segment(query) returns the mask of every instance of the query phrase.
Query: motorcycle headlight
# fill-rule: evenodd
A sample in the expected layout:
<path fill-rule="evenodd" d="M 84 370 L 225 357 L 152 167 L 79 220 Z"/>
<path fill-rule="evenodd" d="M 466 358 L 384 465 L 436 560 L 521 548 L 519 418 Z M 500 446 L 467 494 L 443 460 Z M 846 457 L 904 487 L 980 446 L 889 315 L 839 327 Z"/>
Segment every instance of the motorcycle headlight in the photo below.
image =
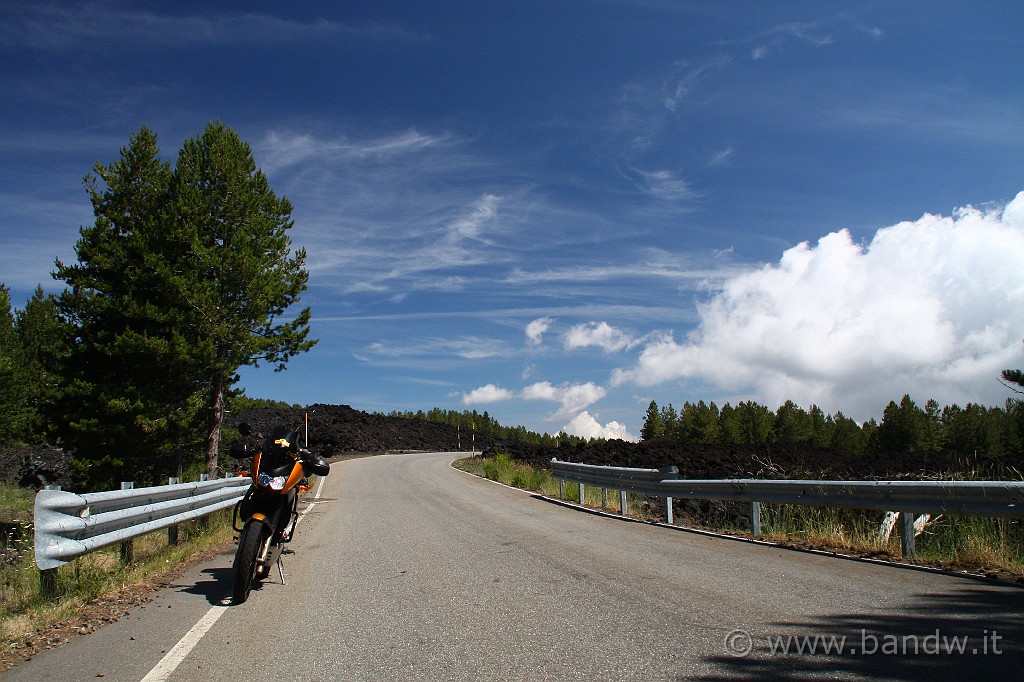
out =
<path fill-rule="evenodd" d="M 279 491 L 283 489 L 286 483 L 287 477 L 283 476 L 272 477 L 268 474 L 262 471 L 257 478 L 257 482 L 260 487 L 268 487 L 275 491 Z"/>

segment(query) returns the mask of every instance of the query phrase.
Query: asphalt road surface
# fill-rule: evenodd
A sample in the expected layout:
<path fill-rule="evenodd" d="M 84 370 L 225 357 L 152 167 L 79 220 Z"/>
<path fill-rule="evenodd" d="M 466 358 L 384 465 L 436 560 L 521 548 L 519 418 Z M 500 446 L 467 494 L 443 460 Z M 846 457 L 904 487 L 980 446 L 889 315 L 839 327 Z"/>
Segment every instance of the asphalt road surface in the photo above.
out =
<path fill-rule="evenodd" d="M 582 512 L 450 469 L 453 454 L 383 456 L 336 463 L 315 504 L 300 525 L 285 564 L 287 585 L 281 585 L 276 571 L 242 606 L 223 606 L 232 578 L 229 553 L 193 570 L 128 617 L 16 667 L 0 680 L 293 680 L 640 680 L 719 679 L 1018 679 L 1024 659 L 1024 589 L 999 583 L 842 559 L 707 536 Z"/>

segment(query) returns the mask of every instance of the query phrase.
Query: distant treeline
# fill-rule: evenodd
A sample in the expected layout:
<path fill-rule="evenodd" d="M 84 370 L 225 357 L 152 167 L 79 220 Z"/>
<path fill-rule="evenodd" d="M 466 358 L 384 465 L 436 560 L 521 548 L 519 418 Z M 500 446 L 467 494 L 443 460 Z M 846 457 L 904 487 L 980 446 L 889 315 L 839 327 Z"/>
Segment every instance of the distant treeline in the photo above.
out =
<path fill-rule="evenodd" d="M 474 433 L 486 435 L 498 442 L 520 442 L 533 444 L 554 445 L 565 443 L 581 444 L 588 442 L 587 439 L 562 433 L 553 436 L 547 433 L 539 434 L 520 426 L 511 427 L 503 426 L 485 411 L 481 414 L 475 410 L 465 411 L 443 410 L 436 407 L 428 411 L 392 411 L 385 416 L 409 419 L 417 419 L 456 426 L 468 434 Z"/>
<path fill-rule="evenodd" d="M 940 407 L 936 401 L 930 399 L 922 409 L 906 394 L 899 403 L 891 401 L 885 409 L 880 423 L 873 419 L 860 423 L 838 412 L 826 415 L 817 405 L 806 410 L 789 400 L 774 411 L 753 401 L 719 407 L 713 402 L 686 402 L 678 410 L 670 403 L 660 408 L 654 400 L 648 407 L 641 432 L 641 439 L 668 438 L 697 443 L 726 445 L 745 444 L 806 443 L 856 454 L 878 452 L 939 451 L 968 455 L 979 454 L 995 456 L 1024 453 L 1024 402 L 1009 398 L 1003 408 L 991 408 L 973 403 Z M 486 412 L 444 410 L 435 408 L 428 411 L 391 412 L 389 416 L 451 424 L 489 436 L 499 441 L 555 445 L 559 443 L 585 443 L 587 439 L 561 433 L 554 435 L 534 433 L 521 426 L 504 427 Z"/>
<path fill-rule="evenodd" d="M 872 419 L 860 424 L 839 412 L 829 415 L 816 406 L 806 410 L 789 400 L 775 411 L 751 401 L 719 407 L 713 402 L 684 403 L 678 411 L 672 404 L 660 407 L 652 400 L 647 410 L 641 433 L 643 439 L 666 437 L 707 444 L 764 444 L 804 442 L 855 454 L 871 452 L 943 451 L 964 455 L 981 454 L 995 457 L 1024 452 L 1024 402 L 1009 398 L 1003 408 L 993 408 L 971 403 L 961 407 L 956 404 L 942 407 L 934 400 L 929 400 L 922 409 L 907 394 L 899 403 L 890 400 L 879 423 Z"/>

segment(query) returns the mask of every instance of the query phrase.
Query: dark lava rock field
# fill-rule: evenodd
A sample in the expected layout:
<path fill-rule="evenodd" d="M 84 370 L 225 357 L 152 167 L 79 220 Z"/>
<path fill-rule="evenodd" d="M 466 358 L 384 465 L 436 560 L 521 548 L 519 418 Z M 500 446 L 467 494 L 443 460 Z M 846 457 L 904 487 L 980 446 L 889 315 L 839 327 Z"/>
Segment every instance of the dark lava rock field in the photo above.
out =
<path fill-rule="evenodd" d="M 222 465 L 229 470 L 236 464 L 228 459 L 227 450 L 239 424 L 245 421 L 257 432 L 268 436 L 275 426 L 300 426 L 307 414 L 309 419 L 309 448 L 315 451 L 332 444 L 337 454 L 433 451 L 474 451 L 487 455 L 502 451 L 520 461 L 537 466 L 546 466 L 552 458 L 590 464 L 651 468 L 677 465 L 681 478 L 862 479 L 923 479 L 956 476 L 995 478 L 1013 477 L 1013 468 L 1024 472 L 1024 457 L 960 457 L 952 453 L 936 452 L 878 453 L 855 455 L 802 443 L 763 445 L 707 445 L 661 438 L 635 443 L 616 440 L 579 445 L 564 442 L 556 446 L 500 441 L 446 424 L 363 412 L 346 405 L 315 404 L 306 408 L 254 408 L 226 415 Z M 15 447 L 0 452 L 0 480 L 38 489 L 49 482 L 70 489 L 75 488 L 66 453 L 56 447 L 36 445 Z"/>

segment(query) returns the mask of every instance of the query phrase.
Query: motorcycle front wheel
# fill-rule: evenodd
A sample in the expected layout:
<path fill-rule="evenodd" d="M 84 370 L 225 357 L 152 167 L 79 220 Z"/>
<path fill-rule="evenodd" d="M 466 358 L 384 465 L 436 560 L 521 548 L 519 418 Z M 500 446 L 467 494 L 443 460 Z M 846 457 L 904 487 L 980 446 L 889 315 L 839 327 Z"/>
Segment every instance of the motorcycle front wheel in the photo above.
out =
<path fill-rule="evenodd" d="M 266 543 L 269 541 L 271 533 L 264 523 L 251 520 L 245 524 L 241 533 L 235 561 L 236 571 L 233 592 L 233 601 L 237 604 L 244 603 L 248 598 L 257 569 L 258 560 Z"/>

